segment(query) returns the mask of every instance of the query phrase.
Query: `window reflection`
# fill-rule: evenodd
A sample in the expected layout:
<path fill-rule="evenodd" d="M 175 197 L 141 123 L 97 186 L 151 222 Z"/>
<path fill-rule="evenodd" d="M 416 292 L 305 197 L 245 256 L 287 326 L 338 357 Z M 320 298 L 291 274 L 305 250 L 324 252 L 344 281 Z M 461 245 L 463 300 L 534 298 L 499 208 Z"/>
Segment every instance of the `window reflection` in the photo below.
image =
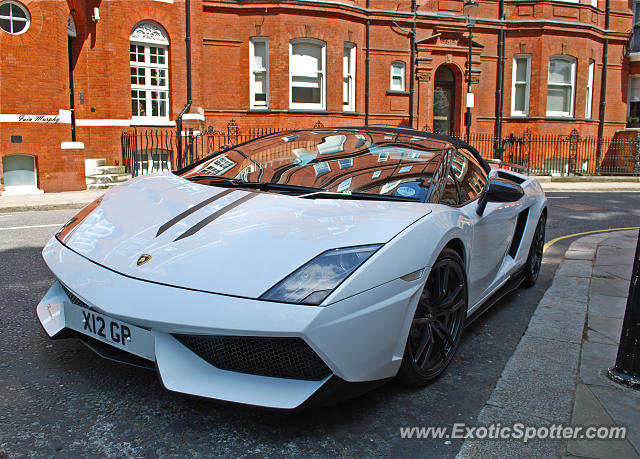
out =
<path fill-rule="evenodd" d="M 412 196 L 425 199 L 445 152 L 452 148 L 448 142 L 424 137 L 416 137 L 382 130 L 337 129 L 333 130 L 298 131 L 267 136 L 229 150 L 202 163 L 184 173 L 184 177 L 207 174 L 234 177 L 251 182 L 266 182 L 318 188 L 333 192 L 350 192 Z M 457 181 L 464 175 L 465 159 L 462 155 L 454 167 Z M 470 181 L 469 186 L 475 190 Z"/>

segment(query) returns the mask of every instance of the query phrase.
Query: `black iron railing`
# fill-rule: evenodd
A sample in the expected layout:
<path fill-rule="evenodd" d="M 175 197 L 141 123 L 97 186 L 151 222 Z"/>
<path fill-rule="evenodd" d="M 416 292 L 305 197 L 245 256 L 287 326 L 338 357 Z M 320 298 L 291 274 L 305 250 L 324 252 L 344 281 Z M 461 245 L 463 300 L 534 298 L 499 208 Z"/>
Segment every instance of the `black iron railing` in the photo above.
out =
<path fill-rule="evenodd" d="M 568 135 L 534 135 L 528 130 L 518 134 L 511 133 L 496 143 L 494 135 L 482 134 L 471 134 L 470 143 L 478 149 L 483 157 L 510 163 L 527 173 L 533 175 L 640 175 L 640 133 L 634 138 L 616 137 L 599 139 L 594 136 L 581 136 L 574 128 Z M 123 132 L 121 138 L 123 163 L 133 176 L 177 169 L 223 149 L 255 138 L 284 130 L 279 128 L 250 128 L 241 130 L 236 121 L 232 120 L 228 123 L 226 132 L 214 130 L 211 126 L 203 131 L 185 130 L 179 138 L 173 130 L 131 130 Z M 177 158 L 177 142 L 182 142 L 182 159 Z M 598 142 L 602 142 L 602 158 L 597 158 Z M 315 123 L 314 128 L 324 127 L 319 123 Z M 495 144 L 500 145 L 496 152 Z"/>

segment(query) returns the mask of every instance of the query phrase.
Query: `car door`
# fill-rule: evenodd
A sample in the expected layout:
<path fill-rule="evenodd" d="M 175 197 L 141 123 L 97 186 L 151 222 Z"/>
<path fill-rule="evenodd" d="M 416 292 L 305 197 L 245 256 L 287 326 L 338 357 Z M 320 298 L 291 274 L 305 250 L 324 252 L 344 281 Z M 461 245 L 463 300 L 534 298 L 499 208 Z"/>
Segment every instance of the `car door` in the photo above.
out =
<path fill-rule="evenodd" d="M 488 181 L 488 177 L 485 171 L 473 155 L 461 148 L 454 155 L 452 159 L 452 168 L 453 174 L 458 184 L 462 206 L 461 210 L 471 222 L 473 230 L 472 244 L 470 250 L 469 266 L 467 270 L 469 287 L 469 307 L 472 308 L 497 286 L 504 278 L 500 270 L 510 245 L 515 228 L 518 209 L 513 206 L 509 206 L 504 203 L 488 203 L 483 215 L 478 215 L 476 211 L 479 196 L 484 190 Z"/>

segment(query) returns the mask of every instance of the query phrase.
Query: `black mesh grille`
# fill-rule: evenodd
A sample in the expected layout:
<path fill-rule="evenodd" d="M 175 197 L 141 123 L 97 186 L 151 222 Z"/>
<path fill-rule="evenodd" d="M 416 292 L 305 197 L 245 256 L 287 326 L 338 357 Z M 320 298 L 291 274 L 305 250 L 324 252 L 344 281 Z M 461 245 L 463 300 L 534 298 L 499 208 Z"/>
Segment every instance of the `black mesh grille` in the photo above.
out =
<path fill-rule="evenodd" d="M 68 289 L 63 283 L 60 284 L 72 303 L 76 305 L 87 309 L 91 309 L 88 305 L 81 300 Z"/>
<path fill-rule="evenodd" d="M 330 375 L 331 371 L 315 352 L 301 338 L 222 336 L 188 335 L 174 335 L 178 340 L 195 353 L 209 363 L 220 369 L 250 374 L 291 379 L 312 380 L 320 380 Z"/>

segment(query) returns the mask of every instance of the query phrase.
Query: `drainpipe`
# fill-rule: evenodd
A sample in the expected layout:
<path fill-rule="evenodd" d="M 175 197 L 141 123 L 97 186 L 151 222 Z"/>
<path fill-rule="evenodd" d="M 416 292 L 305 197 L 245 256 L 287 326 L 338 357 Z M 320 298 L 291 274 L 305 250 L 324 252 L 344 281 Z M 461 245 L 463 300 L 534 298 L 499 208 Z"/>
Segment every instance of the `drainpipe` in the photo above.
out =
<path fill-rule="evenodd" d="M 413 21 L 412 30 L 410 34 L 410 78 L 409 101 L 409 127 L 413 130 L 414 124 L 414 105 L 415 83 L 415 57 L 416 39 L 417 4 L 416 0 L 412 0 L 411 5 L 411 10 L 413 13 Z"/>
<path fill-rule="evenodd" d="M 503 23 L 502 23 L 499 30 L 498 45 L 498 61 L 497 74 L 496 97 L 495 105 L 496 107 L 496 116 L 494 128 L 494 157 L 496 153 L 499 160 L 502 160 L 502 136 L 503 114 L 504 90 L 504 74 L 505 52 L 505 32 Z M 499 20 L 504 21 L 504 0 L 500 0 L 499 7 Z"/>
<path fill-rule="evenodd" d="M 178 116 L 176 120 L 177 136 L 177 157 L 178 169 L 183 167 L 182 160 L 182 119 L 184 114 L 188 112 L 191 107 L 192 103 L 191 74 L 191 47 L 190 0 L 185 0 L 186 30 L 185 42 L 186 44 L 186 60 L 187 82 L 187 102 L 183 109 Z"/>
<path fill-rule="evenodd" d="M 368 126 L 369 122 L 369 103 L 370 81 L 370 21 L 368 18 L 366 21 L 366 40 L 365 75 L 365 126 Z M 367 15 L 369 14 L 370 0 L 367 0 L 366 6 L 367 10 Z"/>
<path fill-rule="evenodd" d="M 601 81 L 600 101 L 599 110 L 598 141 L 596 156 L 596 173 L 597 171 L 599 174 L 602 157 L 605 114 L 606 96 L 607 74 L 608 49 L 609 39 L 605 38 L 603 46 L 603 65 Z M 605 34 L 608 33 L 610 22 L 610 0 L 606 0 L 605 27 Z"/>
<path fill-rule="evenodd" d="M 76 131 L 75 108 L 74 95 L 73 72 L 73 53 L 72 49 L 73 41 L 73 37 L 69 36 L 68 39 L 68 57 L 69 61 L 68 65 L 69 83 L 70 108 L 71 116 L 71 139 L 74 143 L 76 140 Z"/>

